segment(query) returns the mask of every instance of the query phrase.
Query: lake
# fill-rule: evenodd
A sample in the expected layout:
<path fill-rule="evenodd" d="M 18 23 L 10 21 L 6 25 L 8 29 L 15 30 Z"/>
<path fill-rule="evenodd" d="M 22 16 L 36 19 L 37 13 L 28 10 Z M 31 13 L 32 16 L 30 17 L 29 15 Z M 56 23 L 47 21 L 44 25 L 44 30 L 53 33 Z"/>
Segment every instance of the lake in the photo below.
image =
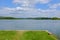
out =
<path fill-rule="evenodd" d="M 0 30 L 47 30 L 51 32 L 57 36 L 58 36 L 59 39 L 60 37 L 60 20 L 0 20 Z"/>

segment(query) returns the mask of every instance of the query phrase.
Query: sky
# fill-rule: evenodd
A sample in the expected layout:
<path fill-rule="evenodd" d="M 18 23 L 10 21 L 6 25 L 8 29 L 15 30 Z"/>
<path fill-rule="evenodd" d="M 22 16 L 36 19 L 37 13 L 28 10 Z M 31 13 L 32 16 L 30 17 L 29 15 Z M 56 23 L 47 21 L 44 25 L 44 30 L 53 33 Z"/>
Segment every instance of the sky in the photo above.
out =
<path fill-rule="evenodd" d="M 0 0 L 0 16 L 5 16 L 18 17 L 60 17 L 60 0 Z"/>

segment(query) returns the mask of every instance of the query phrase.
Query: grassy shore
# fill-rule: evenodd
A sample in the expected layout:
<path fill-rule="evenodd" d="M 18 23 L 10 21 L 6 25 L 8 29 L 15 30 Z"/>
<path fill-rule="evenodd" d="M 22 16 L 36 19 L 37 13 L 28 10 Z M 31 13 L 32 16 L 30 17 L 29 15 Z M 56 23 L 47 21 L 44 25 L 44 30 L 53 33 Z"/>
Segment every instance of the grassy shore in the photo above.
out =
<path fill-rule="evenodd" d="M 25 30 L 27 31 L 21 30 L 17 31 L 0 31 L 0 40 L 57 40 L 57 39 L 53 34 L 49 33 L 46 31 L 29 31 Z"/>

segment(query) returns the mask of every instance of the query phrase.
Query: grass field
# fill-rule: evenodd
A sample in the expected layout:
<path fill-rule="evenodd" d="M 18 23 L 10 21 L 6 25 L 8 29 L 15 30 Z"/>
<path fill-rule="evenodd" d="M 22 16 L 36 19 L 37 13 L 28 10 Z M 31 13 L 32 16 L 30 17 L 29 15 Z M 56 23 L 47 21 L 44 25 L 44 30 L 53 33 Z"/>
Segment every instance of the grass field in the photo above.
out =
<path fill-rule="evenodd" d="M 0 31 L 0 40 L 57 40 L 57 39 L 54 35 L 47 33 L 49 32 L 43 31 Z"/>

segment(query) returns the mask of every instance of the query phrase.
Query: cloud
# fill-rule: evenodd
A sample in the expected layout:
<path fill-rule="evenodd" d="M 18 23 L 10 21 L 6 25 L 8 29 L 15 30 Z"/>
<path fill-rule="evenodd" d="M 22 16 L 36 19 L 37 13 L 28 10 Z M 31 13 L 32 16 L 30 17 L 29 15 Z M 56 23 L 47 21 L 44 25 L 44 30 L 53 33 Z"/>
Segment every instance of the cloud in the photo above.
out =
<path fill-rule="evenodd" d="M 48 3 L 52 0 L 38 0 L 39 2 L 43 4 Z"/>
<path fill-rule="evenodd" d="M 45 10 L 32 8 L 27 8 L 21 7 L 11 8 L 5 7 L 7 8 L 0 9 L 0 16 L 3 15 L 3 16 L 7 16 L 20 17 L 60 17 L 59 12 L 60 14 L 60 11 L 59 10 L 51 9 L 47 9 Z"/>
<path fill-rule="evenodd" d="M 54 4 L 50 5 L 51 10 L 52 9 L 55 9 L 59 7 L 60 7 L 60 3 L 56 3 L 58 4 Z"/>
<path fill-rule="evenodd" d="M 58 10 L 56 10 L 57 7 L 60 6 L 60 3 L 52 5 L 48 5 L 51 7 L 49 8 L 44 10 L 42 9 L 38 9 L 34 8 L 34 5 L 39 2 L 42 4 L 46 4 L 50 2 L 52 0 L 13 0 L 13 3 L 15 3 L 20 5 L 22 5 L 14 8 L 5 7 L 1 9 L 0 10 L 0 15 L 1 15 L 5 14 L 3 15 L 5 16 L 9 15 L 8 16 L 21 17 L 60 17 L 59 12 L 60 14 L 60 11 Z M 54 9 L 54 8 L 55 8 L 55 9 Z"/>
<path fill-rule="evenodd" d="M 13 3 L 19 4 L 23 7 L 33 7 L 36 3 L 40 2 L 41 4 L 45 4 L 50 2 L 52 0 L 13 0 Z"/>

